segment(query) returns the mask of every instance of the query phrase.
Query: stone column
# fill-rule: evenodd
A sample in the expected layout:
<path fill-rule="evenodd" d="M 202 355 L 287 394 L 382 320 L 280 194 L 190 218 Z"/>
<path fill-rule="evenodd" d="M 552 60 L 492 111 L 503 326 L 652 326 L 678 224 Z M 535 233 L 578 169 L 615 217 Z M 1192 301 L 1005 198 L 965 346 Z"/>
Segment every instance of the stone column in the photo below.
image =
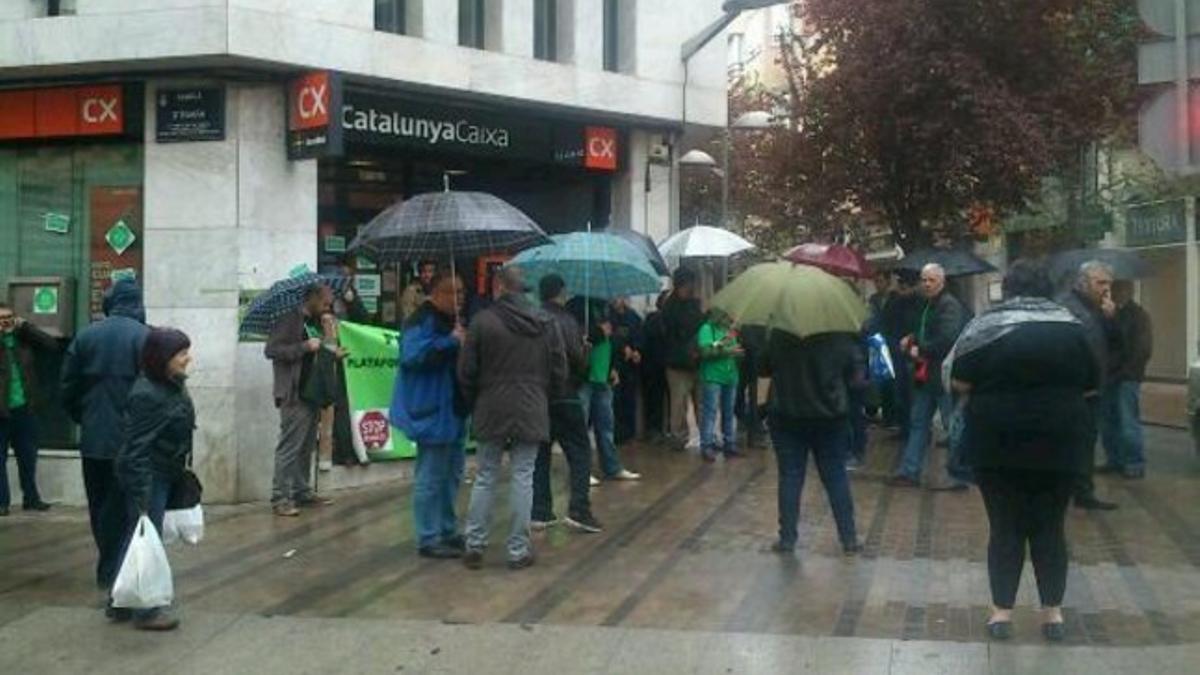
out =
<path fill-rule="evenodd" d="M 227 85 L 226 140 L 218 142 L 159 144 L 154 141 L 155 92 L 161 87 L 197 83 L 162 80 L 147 83 L 145 166 L 145 257 L 144 280 L 149 322 L 179 328 L 192 337 L 194 362 L 189 385 L 197 409 L 198 425 L 195 441 L 195 465 L 206 487 L 206 498 L 221 502 L 266 498 L 269 487 L 276 421 L 270 396 L 270 368 L 262 354 L 262 345 L 238 343 L 239 289 L 265 288 L 298 263 L 316 267 L 316 162 L 287 162 L 284 141 L 284 85 Z"/>

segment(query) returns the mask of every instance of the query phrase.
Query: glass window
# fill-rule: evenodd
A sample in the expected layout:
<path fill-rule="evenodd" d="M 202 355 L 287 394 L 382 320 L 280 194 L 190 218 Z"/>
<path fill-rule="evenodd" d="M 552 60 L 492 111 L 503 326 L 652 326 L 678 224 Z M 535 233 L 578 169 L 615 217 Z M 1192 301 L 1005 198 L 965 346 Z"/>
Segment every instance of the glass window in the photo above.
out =
<path fill-rule="evenodd" d="M 534 57 L 541 60 L 557 61 L 557 33 L 558 29 L 557 0 L 535 0 L 534 9 Z"/>
<path fill-rule="evenodd" d="M 485 49 L 485 0 L 459 0 L 459 45 L 481 49 Z"/>
<path fill-rule="evenodd" d="M 375 30 L 397 34 L 406 34 L 406 0 L 375 0 Z"/>
<path fill-rule="evenodd" d="M 603 68 L 608 71 L 615 72 L 619 71 L 619 46 L 620 42 L 619 35 L 619 7 L 618 0 L 603 0 Z"/>

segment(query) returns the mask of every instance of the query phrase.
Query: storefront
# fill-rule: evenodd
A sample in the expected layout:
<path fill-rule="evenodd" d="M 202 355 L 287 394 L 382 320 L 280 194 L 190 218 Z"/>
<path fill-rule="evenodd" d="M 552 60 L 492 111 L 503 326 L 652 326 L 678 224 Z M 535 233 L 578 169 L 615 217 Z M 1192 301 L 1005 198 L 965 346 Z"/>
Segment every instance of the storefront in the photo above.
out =
<path fill-rule="evenodd" d="M 1141 258 L 1148 263 L 1153 273 L 1138 284 L 1138 300 L 1151 317 L 1154 336 L 1153 355 L 1146 371 L 1149 380 L 1167 383 L 1183 383 L 1187 377 L 1188 329 L 1186 321 L 1189 289 L 1187 282 L 1187 204 L 1184 198 L 1132 206 L 1126 212 L 1124 238 L 1125 247 L 1138 252 Z"/>
<path fill-rule="evenodd" d="M 294 117 L 301 117 L 301 108 L 320 109 L 316 102 L 328 100 L 330 107 L 342 112 L 327 119 L 328 146 L 317 154 L 319 158 L 319 237 L 318 264 L 324 272 L 348 268 L 363 277 L 366 304 L 375 322 L 391 325 L 396 322 L 396 297 L 410 277 L 411 266 L 379 271 L 368 259 L 348 259 L 344 252 L 361 227 L 390 205 L 418 194 L 450 188 L 491 193 L 518 207 L 551 234 L 605 226 L 611 222 L 614 174 L 622 165 L 623 131 L 613 127 L 555 118 L 502 107 L 451 101 L 428 95 L 403 94 L 339 83 L 336 77 L 314 80 L 320 73 L 296 79 L 291 86 Z M 462 270 L 479 270 L 475 260 L 460 260 Z M 305 87 L 311 92 L 327 91 L 326 98 L 308 100 Z M 469 279 L 472 289 L 486 288 L 486 281 Z"/>
<path fill-rule="evenodd" d="M 0 297 L 9 298 L 11 286 L 28 279 L 60 281 L 65 292 L 54 296 L 54 306 L 34 310 L 40 315 L 31 317 L 46 325 L 47 314 L 60 315 L 63 342 L 79 327 L 101 314 L 101 297 L 115 274 L 141 275 L 143 230 L 142 215 L 143 164 L 141 87 L 115 84 L 0 91 Z M 39 380 L 51 403 L 43 408 L 40 428 L 43 445 L 54 448 L 74 445 L 76 432 L 55 401 L 62 352 L 38 354 Z M 28 316 L 32 308 L 17 308 Z"/>

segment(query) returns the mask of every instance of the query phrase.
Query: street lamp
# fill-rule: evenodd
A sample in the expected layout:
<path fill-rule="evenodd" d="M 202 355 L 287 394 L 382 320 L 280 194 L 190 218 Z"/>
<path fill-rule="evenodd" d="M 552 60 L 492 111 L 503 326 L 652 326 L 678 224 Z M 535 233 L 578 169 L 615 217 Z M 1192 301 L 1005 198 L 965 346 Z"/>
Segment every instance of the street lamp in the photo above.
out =
<path fill-rule="evenodd" d="M 684 72 L 682 87 L 682 133 L 686 134 L 687 128 L 689 69 L 690 60 L 702 49 L 733 22 L 742 12 L 755 10 L 788 3 L 792 0 L 727 0 L 722 5 L 723 15 L 710 24 L 684 43 L 681 48 L 681 56 Z M 724 219 L 727 214 L 728 192 L 728 150 L 730 126 L 727 113 L 726 128 L 722 210 Z M 770 115 L 766 113 L 747 120 L 744 125 L 733 124 L 737 128 L 763 128 L 770 125 Z M 750 112 L 739 117 L 738 123 L 749 117 Z M 723 221 L 723 226 L 727 226 L 727 221 Z M 761 116 L 766 115 L 765 122 Z"/>

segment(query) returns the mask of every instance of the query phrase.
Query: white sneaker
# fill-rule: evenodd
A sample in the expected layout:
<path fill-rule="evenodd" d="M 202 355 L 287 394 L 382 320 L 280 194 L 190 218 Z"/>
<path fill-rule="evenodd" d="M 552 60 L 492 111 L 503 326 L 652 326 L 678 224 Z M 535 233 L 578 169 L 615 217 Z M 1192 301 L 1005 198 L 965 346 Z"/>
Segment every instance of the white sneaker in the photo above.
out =
<path fill-rule="evenodd" d="M 641 475 L 623 468 L 623 470 L 612 477 L 612 480 L 629 481 L 636 481 L 641 479 Z"/>
<path fill-rule="evenodd" d="M 590 487 L 597 487 L 602 484 L 600 480 L 594 476 L 590 476 Z"/>
<path fill-rule="evenodd" d="M 547 521 L 531 520 L 530 525 L 530 529 L 533 531 L 544 531 L 555 526 L 560 522 L 557 518 L 553 520 Z"/>

